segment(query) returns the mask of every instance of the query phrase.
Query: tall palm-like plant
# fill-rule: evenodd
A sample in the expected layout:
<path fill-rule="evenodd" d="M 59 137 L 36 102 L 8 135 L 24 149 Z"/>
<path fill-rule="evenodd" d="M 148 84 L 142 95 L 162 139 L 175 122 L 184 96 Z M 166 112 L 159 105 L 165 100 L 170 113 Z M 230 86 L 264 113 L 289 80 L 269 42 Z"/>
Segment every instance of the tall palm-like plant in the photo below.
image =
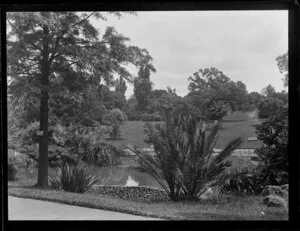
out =
<path fill-rule="evenodd" d="M 203 193 L 209 188 L 219 184 L 223 178 L 221 176 L 224 169 L 231 166 L 231 162 L 225 159 L 242 143 L 242 138 L 237 138 L 228 143 L 218 156 L 213 156 L 213 149 L 217 140 L 219 125 L 215 125 L 208 135 L 205 131 L 205 123 L 199 121 L 193 113 L 189 105 L 184 104 L 179 106 L 166 116 L 166 122 L 165 126 L 148 124 L 145 125 L 145 132 L 147 135 L 147 142 L 153 145 L 155 154 L 143 152 L 139 149 L 135 149 L 141 166 L 154 177 L 167 193 L 172 200 L 177 201 L 183 199 L 194 200 L 198 200 Z"/>

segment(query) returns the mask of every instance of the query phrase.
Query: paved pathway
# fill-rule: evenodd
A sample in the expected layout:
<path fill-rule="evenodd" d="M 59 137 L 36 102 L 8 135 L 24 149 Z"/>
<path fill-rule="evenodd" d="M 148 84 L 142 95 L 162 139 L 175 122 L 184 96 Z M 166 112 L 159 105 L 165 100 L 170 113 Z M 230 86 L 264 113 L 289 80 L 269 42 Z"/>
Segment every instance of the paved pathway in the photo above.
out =
<path fill-rule="evenodd" d="M 159 220 L 161 219 L 150 218 L 122 213 L 102 210 L 96 209 L 87 208 L 63 204 L 52 202 L 37 200 L 14 197 L 9 196 L 8 201 L 8 219 L 11 220 Z"/>

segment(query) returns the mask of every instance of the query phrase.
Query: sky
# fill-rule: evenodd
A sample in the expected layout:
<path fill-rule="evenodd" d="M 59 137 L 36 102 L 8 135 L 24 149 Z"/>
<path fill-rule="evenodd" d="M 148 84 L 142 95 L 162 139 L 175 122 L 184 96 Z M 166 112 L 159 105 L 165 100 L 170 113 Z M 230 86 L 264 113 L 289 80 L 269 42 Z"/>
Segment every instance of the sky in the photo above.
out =
<path fill-rule="evenodd" d="M 153 64 L 158 72 L 151 74 L 150 78 L 154 85 L 154 89 L 165 89 L 169 86 L 176 89 L 178 95 L 183 96 L 188 93 L 188 77 L 201 68 L 214 67 L 220 70 L 233 81 L 241 81 L 246 84 L 248 92 L 255 91 L 259 92 L 270 83 L 278 91 L 284 90 L 282 78 L 277 66 L 275 58 L 288 51 L 288 12 L 284 10 L 271 10 L 269 11 L 157 11 L 137 12 L 137 15 L 126 14 L 119 19 L 113 16 L 108 16 L 106 21 L 98 21 L 92 20 L 93 25 L 100 31 L 100 36 L 105 30 L 106 26 L 114 26 L 119 33 L 130 38 L 130 45 L 135 45 L 148 50 L 153 59 Z M 133 94 L 133 87 L 127 83 L 126 98 Z M 135 75 L 137 70 L 130 69 Z"/>

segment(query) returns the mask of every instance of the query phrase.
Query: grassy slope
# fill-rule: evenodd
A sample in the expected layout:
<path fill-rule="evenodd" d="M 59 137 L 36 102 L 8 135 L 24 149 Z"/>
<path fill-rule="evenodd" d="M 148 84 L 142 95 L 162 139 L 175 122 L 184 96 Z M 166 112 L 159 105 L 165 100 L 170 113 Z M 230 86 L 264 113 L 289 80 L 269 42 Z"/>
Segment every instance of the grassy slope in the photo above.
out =
<path fill-rule="evenodd" d="M 236 137 L 241 136 L 244 140 L 244 141 L 240 148 L 257 148 L 261 146 L 261 143 L 258 141 L 252 142 L 248 142 L 247 138 L 251 137 L 256 136 L 254 124 L 255 125 L 260 123 L 260 121 L 256 119 L 251 119 L 246 115 L 248 114 L 236 112 L 223 118 L 223 127 L 219 133 L 219 138 L 216 144 L 216 148 L 224 148 L 226 144 Z M 123 148 L 126 144 L 130 144 L 134 146 L 146 148 L 150 146 L 143 141 L 146 137 L 143 131 L 143 126 L 146 122 L 138 121 L 128 121 L 123 127 L 123 139 L 117 140 L 104 140 L 107 142 Z"/>

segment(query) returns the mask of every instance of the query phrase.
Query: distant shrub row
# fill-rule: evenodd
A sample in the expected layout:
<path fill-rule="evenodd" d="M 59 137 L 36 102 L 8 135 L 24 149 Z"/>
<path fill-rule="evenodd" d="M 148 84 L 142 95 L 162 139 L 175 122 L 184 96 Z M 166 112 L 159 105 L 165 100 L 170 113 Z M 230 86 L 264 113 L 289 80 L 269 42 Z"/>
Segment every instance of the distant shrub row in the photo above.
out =
<path fill-rule="evenodd" d="M 137 111 L 126 112 L 128 119 L 128 121 L 145 121 L 149 122 L 154 121 L 162 121 L 162 117 L 160 115 L 156 114 L 152 114 L 136 112 Z"/>

